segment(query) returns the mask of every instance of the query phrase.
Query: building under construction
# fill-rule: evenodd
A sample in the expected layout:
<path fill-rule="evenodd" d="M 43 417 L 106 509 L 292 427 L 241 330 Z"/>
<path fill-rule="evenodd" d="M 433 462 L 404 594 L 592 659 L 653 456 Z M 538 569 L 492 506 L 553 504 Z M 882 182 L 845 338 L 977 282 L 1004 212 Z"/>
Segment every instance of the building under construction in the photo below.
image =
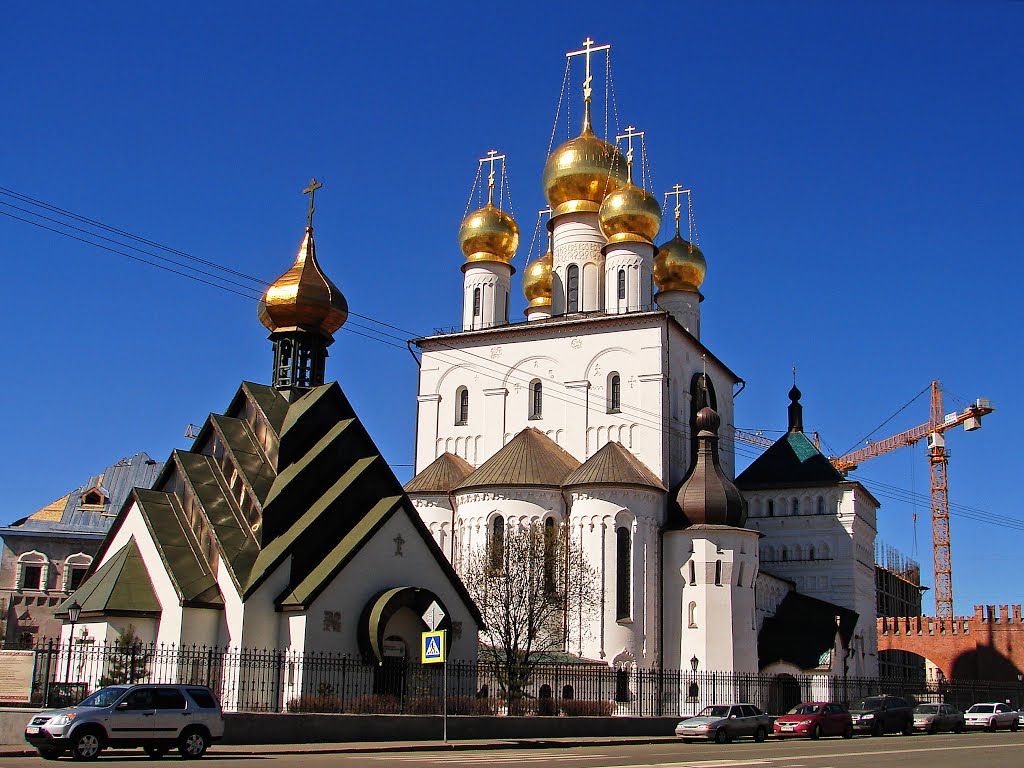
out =
<path fill-rule="evenodd" d="M 893 547 L 878 542 L 875 548 L 875 574 L 878 617 L 918 617 L 922 615 L 923 593 L 928 588 L 921 585 L 921 573 L 919 564 Z M 889 650 L 879 652 L 879 672 L 881 678 L 919 678 L 923 680 L 925 676 L 925 660 L 920 656 L 903 650 Z"/>

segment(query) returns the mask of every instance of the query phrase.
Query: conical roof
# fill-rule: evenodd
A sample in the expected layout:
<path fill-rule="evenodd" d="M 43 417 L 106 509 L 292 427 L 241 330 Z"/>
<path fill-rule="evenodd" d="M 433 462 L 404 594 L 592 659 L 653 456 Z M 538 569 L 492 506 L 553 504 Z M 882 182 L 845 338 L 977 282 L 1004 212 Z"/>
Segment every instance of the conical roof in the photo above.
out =
<path fill-rule="evenodd" d="M 460 457 L 449 452 L 445 452 L 404 485 L 404 490 L 408 493 L 447 493 L 457 486 L 474 471 L 474 467 L 468 462 Z"/>
<path fill-rule="evenodd" d="M 673 529 L 684 528 L 694 525 L 717 525 L 742 527 L 746 521 L 747 515 L 746 503 L 740 491 L 721 468 L 718 452 L 718 430 L 721 419 L 713 409 L 705 407 L 698 412 L 696 420 L 698 447 L 697 459 L 676 494 L 677 510 L 670 509 L 670 516 L 676 511 L 675 520 L 670 519 L 668 527 Z M 681 512 L 681 520 L 677 512 Z"/>
<path fill-rule="evenodd" d="M 526 428 L 517 434 L 513 439 L 478 468 L 458 486 L 457 490 L 486 486 L 537 486 L 560 487 L 565 478 L 581 465 L 578 461 L 543 433 L 534 428 Z"/>
<path fill-rule="evenodd" d="M 646 465 L 618 442 L 608 442 L 562 482 L 564 486 L 595 485 L 638 486 L 655 488 L 664 491 L 665 487 Z"/>

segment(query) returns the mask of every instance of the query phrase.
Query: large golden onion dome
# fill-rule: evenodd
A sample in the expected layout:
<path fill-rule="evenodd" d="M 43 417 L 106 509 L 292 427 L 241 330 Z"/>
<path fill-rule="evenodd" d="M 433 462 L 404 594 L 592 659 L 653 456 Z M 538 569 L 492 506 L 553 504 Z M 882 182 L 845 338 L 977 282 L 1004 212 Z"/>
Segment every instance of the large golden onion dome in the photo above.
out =
<path fill-rule="evenodd" d="M 627 168 L 625 159 L 615 146 L 597 137 L 590 127 L 589 102 L 586 107 L 582 134 L 558 147 L 547 159 L 542 176 L 543 189 L 547 200 L 555 215 L 576 210 L 597 211 L 607 195 L 616 191 L 627 183 Z"/>
<path fill-rule="evenodd" d="M 610 243 L 626 241 L 638 241 L 652 243 L 660 228 L 662 215 L 661 208 L 655 197 L 643 189 L 628 182 L 624 187 L 609 194 L 600 205 L 600 225 L 603 233 Z"/>
<path fill-rule="evenodd" d="M 462 223 L 459 232 L 459 244 L 468 262 L 483 261 L 495 261 L 509 264 L 519 245 L 519 229 L 513 217 L 496 207 L 489 201 L 486 206 L 470 213 Z"/>
<path fill-rule="evenodd" d="M 552 303 L 553 280 L 552 276 L 553 262 L 553 255 L 550 247 L 545 254 L 528 265 L 523 276 L 523 292 L 529 302 L 528 308 L 543 308 L 550 307 Z"/>
<path fill-rule="evenodd" d="M 348 316 L 347 302 L 341 292 L 325 275 L 317 262 L 315 245 L 311 226 L 307 228 L 295 261 L 290 269 L 270 285 L 259 301 L 258 318 L 272 332 L 293 328 L 317 330 L 330 336 L 343 326 Z"/>
<path fill-rule="evenodd" d="M 658 247 L 659 251 L 654 260 L 653 274 L 655 283 L 660 291 L 680 290 L 697 291 L 705 278 L 707 266 L 706 260 L 699 247 L 682 238 L 677 229 L 675 236 L 669 241 Z"/>

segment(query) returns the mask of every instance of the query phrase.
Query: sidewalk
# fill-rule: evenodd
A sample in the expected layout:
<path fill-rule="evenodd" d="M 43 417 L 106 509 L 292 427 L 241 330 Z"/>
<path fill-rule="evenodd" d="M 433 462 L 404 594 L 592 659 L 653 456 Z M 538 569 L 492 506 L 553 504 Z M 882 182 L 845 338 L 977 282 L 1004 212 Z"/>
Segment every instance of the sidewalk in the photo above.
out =
<path fill-rule="evenodd" d="M 446 744 L 440 741 L 392 742 L 358 742 L 301 744 L 243 745 L 215 744 L 210 751 L 210 756 L 241 756 L 253 754 L 271 755 L 412 752 L 458 750 L 485 750 L 547 748 L 567 748 L 581 746 L 609 746 L 665 743 L 679 741 L 675 736 L 655 736 L 651 737 L 579 737 L 536 739 L 470 740 L 453 741 Z M 0 745 L 0 757 L 37 756 L 36 750 L 26 745 Z"/>

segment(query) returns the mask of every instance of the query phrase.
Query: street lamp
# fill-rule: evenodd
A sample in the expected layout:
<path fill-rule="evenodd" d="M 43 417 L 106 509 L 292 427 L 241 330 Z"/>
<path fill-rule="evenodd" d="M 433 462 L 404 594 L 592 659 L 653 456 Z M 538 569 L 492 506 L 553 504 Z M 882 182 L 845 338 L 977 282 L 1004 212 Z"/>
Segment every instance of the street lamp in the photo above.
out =
<path fill-rule="evenodd" d="M 68 607 L 68 615 L 70 623 L 69 644 L 65 683 L 68 685 L 68 692 L 70 693 L 71 658 L 73 646 L 74 630 L 82 609 L 76 600 Z"/>
<path fill-rule="evenodd" d="M 690 661 L 691 670 L 696 673 L 699 663 L 699 659 L 694 655 Z M 1022 676 L 1018 676 L 1019 678 Z"/>

